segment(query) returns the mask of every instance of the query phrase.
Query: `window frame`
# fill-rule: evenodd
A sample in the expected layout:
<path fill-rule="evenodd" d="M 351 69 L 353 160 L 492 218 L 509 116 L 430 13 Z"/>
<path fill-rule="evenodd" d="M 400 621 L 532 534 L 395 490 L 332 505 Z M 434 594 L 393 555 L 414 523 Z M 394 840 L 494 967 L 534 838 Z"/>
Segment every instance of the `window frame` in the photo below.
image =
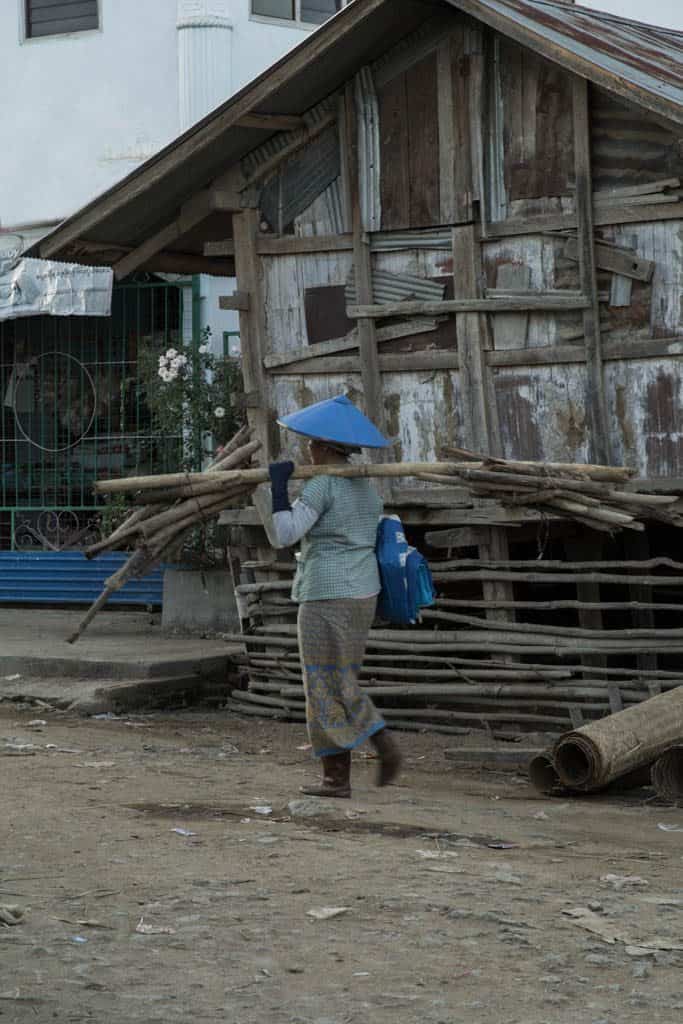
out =
<path fill-rule="evenodd" d="M 293 19 L 256 14 L 253 11 L 253 0 L 249 0 L 249 20 L 259 23 L 291 28 L 296 28 L 307 31 L 319 28 L 327 22 L 311 22 L 302 20 L 301 15 L 301 8 L 302 0 L 294 0 L 295 4 L 295 15 Z M 341 11 L 350 4 L 351 0 L 341 0 Z M 337 14 L 342 13 L 339 11 L 334 13 Z M 332 14 L 330 18 L 336 15 Z"/>
<path fill-rule="evenodd" d="M 29 0 L 18 0 L 19 8 L 19 25 L 20 43 L 33 45 L 60 39 L 67 40 L 103 32 L 103 5 L 102 0 L 96 0 L 98 26 L 93 28 L 35 36 L 29 35 L 29 12 L 28 8 Z"/>

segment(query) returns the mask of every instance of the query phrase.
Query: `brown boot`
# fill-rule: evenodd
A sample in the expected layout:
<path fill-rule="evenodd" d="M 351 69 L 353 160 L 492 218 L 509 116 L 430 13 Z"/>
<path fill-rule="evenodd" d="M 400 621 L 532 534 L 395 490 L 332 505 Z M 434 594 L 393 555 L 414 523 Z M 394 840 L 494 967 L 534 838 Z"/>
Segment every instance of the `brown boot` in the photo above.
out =
<path fill-rule="evenodd" d="M 380 760 L 376 783 L 380 787 L 391 783 L 397 776 L 401 768 L 402 758 L 398 746 L 388 730 L 384 728 L 373 735 L 369 740 L 378 753 Z"/>
<path fill-rule="evenodd" d="M 321 758 L 323 767 L 323 775 L 322 784 L 318 786 L 302 786 L 300 791 L 304 794 L 319 797 L 350 798 L 351 794 L 350 780 L 351 758 L 351 751 L 342 751 L 337 754 L 324 756 Z"/>

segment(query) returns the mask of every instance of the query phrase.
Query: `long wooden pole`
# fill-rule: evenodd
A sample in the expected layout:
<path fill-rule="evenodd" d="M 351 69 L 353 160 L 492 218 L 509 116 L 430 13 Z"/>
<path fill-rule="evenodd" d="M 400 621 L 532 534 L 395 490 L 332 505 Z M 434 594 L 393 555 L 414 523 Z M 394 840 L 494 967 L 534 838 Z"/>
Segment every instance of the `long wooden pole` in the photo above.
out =
<path fill-rule="evenodd" d="M 453 477 L 454 481 L 463 473 L 478 468 L 478 463 L 464 462 L 413 462 L 339 465 L 303 465 L 295 467 L 292 479 L 308 479 L 320 475 L 356 478 L 418 476 L 425 473 L 434 473 L 439 475 Z M 95 482 L 96 493 L 109 493 L 184 486 L 207 481 L 206 473 L 173 473 L 139 477 L 130 477 Z M 627 480 L 631 472 L 627 468 L 566 464 L 553 464 L 553 470 L 580 473 L 588 480 Z M 256 486 L 269 480 L 268 470 L 264 467 L 250 469 L 226 471 L 215 474 L 217 488 L 237 484 Z"/>

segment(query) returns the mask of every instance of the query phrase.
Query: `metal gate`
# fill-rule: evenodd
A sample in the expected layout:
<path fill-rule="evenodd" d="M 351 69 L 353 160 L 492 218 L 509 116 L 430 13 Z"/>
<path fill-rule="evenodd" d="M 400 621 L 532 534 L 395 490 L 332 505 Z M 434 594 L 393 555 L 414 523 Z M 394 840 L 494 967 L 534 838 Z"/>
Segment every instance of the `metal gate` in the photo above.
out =
<path fill-rule="evenodd" d="M 173 283 L 154 281 L 123 284 L 114 287 L 111 317 L 34 317 L 0 323 L 0 400 L 2 404 L 0 440 L 0 550 L 75 550 L 97 538 L 109 514 L 93 493 L 92 486 L 96 478 L 173 471 L 181 465 L 183 436 L 159 436 L 153 430 L 137 359 L 144 344 L 172 346 L 183 338 L 183 294 L 192 293 L 188 282 Z"/>

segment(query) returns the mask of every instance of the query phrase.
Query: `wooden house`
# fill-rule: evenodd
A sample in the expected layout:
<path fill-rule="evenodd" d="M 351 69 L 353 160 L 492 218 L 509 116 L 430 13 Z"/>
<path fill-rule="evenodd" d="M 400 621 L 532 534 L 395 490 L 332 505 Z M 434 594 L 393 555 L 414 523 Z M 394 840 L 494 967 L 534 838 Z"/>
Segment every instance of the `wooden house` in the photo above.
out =
<path fill-rule="evenodd" d="M 628 464 L 650 488 L 683 489 L 683 36 L 553 0 L 355 0 L 293 52 L 129 177 L 56 229 L 37 246 L 41 255 L 113 265 L 118 278 L 140 269 L 236 274 L 236 291 L 221 302 L 239 310 L 248 416 L 263 443 L 263 458 L 302 457 L 296 439 L 278 431 L 276 416 L 345 391 L 394 439 L 397 459 L 430 461 L 445 443 L 519 459 Z M 480 564 L 445 562 L 439 571 L 443 602 L 426 623 L 443 631 L 404 637 L 416 656 L 437 639 L 450 648 L 421 665 L 432 664 L 440 710 L 421 718 L 455 729 L 478 720 L 527 722 L 518 709 L 528 700 L 550 728 L 598 714 L 676 682 L 681 651 L 668 619 L 683 596 L 683 584 L 660 559 L 676 555 L 676 531 L 656 530 L 615 539 L 539 514 L 407 482 L 386 497 L 433 552 L 474 548 Z M 254 509 L 231 516 L 253 551 L 246 592 L 256 629 L 273 634 L 286 605 L 273 581 L 287 570 L 265 550 Z M 508 697 L 479 683 L 463 694 L 438 690 L 450 665 L 450 680 L 513 680 Z M 372 679 L 392 674 L 384 634 L 377 633 Z M 261 657 L 262 671 L 276 693 L 278 658 Z M 278 692 L 260 703 L 296 708 L 299 697 Z M 485 638 L 496 664 L 476 667 Z M 296 664 L 284 642 L 278 656 Z M 575 643 L 558 654 L 559 637 Z"/>

